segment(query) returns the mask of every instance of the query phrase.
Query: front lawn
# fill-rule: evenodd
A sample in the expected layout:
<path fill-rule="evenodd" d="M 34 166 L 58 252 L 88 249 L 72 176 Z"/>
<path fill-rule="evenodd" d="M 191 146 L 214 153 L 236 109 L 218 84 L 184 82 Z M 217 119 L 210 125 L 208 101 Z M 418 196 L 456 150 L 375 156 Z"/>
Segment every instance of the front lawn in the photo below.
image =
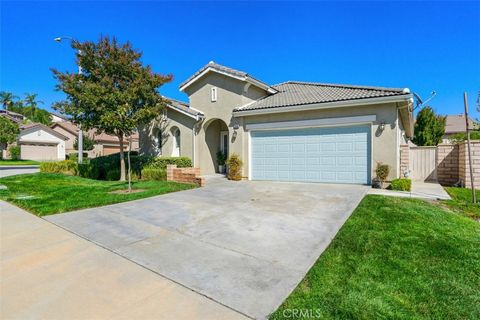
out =
<path fill-rule="evenodd" d="M 7 166 L 26 165 L 38 165 L 41 163 L 36 161 L 30 160 L 6 160 L 0 159 L 0 166 Z"/>
<path fill-rule="evenodd" d="M 335 238 L 294 291 L 270 318 L 275 319 L 436 319 L 480 319 L 480 224 L 466 217 L 452 214 L 436 205 L 420 200 L 369 195 L 365 197 Z"/>
<path fill-rule="evenodd" d="M 194 188 L 194 185 L 163 181 L 145 181 L 133 182 L 132 189 L 145 189 L 141 192 L 126 194 L 113 194 L 108 192 L 116 190 L 127 189 L 127 183 L 115 181 L 103 181 L 86 179 L 81 177 L 58 174 L 37 173 L 12 176 L 0 179 L 0 183 L 8 187 L 8 190 L 0 190 L 0 199 L 5 200 L 36 214 L 42 216 L 84 208 L 93 207 L 122 202 L 183 190 Z"/>
<path fill-rule="evenodd" d="M 452 200 L 448 200 L 444 202 L 450 209 L 458 213 L 463 214 L 474 219 L 480 219 L 480 190 L 476 190 L 477 205 L 472 202 L 472 193 L 471 189 L 465 188 L 449 187 L 445 187 L 445 189 L 448 193 L 451 196 Z"/>

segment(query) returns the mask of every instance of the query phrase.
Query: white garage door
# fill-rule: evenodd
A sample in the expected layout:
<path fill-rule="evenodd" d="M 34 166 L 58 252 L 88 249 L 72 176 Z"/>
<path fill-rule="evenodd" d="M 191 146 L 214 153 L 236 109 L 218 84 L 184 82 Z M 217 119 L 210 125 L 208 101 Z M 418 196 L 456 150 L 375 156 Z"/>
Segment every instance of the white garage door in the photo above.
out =
<path fill-rule="evenodd" d="M 58 160 L 57 149 L 57 145 L 37 144 L 21 144 L 21 159 L 30 160 L 45 161 L 54 160 Z"/>
<path fill-rule="evenodd" d="M 370 184 L 370 125 L 359 126 L 318 128 L 263 131 L 251 131 L 251 179 L 258 180 L 316 182 Z"/>

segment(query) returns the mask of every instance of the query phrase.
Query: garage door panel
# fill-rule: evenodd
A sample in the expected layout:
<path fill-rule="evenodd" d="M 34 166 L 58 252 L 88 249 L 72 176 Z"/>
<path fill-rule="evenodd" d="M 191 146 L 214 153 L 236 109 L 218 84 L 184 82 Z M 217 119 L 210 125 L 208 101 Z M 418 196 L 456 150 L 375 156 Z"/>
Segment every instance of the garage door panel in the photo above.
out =
<path fill-rule="evenodd" d="M 252 179 L 263 180 L 301 181 L 349 183 L 370 183 L 370 126 L 356 126 L 352 127 L 340 127 L 286 130 L 262 131 L 251 132 L 252 168 Z"/>

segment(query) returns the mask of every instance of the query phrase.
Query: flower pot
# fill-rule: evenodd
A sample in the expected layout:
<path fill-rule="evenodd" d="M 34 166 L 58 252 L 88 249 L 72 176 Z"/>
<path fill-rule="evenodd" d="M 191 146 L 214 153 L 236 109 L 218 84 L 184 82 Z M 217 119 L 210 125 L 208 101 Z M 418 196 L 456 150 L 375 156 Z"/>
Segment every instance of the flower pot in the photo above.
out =
<path fill-rule="evenodd" d="M 219 173 L 223 173 L 221 174 L 225 173 L 225 165 L 219 165 L 218 168 Z"/>

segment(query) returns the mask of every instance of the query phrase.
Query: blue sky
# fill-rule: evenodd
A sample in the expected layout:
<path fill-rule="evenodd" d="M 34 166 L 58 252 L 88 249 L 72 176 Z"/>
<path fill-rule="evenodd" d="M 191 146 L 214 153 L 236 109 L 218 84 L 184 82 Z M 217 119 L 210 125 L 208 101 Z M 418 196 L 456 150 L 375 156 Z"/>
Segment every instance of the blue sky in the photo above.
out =
<path fill-rule="evenodd" d="M 113 2 L 46 2 L 1 1 L 1 69 L 0 89 L 20 95 L 26 92 L 37 92 L 47 108 L 54 102 L 63 99 L 63 94 L 54 90 L 55 83 L 49 68 L 54 67 L 60 70 L 76 70 L 73 53 L 67 43 L 57 44 L 52 38 L 61 35 L 72 35 L 81 41 L 98 39 L 100 34 L 115 36 L 121 41 L 129 41 L 143 52 L 143 63 L 151 65 L 156 72 L 174 74 L 174 80 L 160 89 L 163 95 L 187 101 L 187 97 L 178 90 L 178 85 L 193 73 L 211 60 L 246 72 L 270 84 L 291 80 L 399 87 L 408 87 L 426 100 L 433 89 L 438 93 L 430 104 L 441 114 L 463 112 L 463 91 L 468 91 L 470 108 L 474 111 L 480 84 L 480 2 L 200 2 Z M 479 117 L 478 112 L 473 112 L 473 116 Z"/>

